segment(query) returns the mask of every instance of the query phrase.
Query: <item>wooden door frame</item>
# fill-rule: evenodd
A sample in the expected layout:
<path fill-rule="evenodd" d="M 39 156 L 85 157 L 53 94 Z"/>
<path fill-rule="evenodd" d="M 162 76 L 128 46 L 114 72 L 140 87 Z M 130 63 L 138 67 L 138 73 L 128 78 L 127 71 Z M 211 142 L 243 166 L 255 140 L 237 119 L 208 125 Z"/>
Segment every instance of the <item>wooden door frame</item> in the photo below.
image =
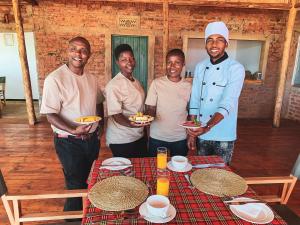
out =
<path fill-rule="evenodd" d="M 111 31 L 105 34 L 105 80 L 106 84 L 112 79 L 112 75 L 111 70 L 112 63 L 111 59 L 112 55 L 111 45 L 112 39 L 112 35 L 135 36 L 139 36 L 148 37 L 148 74 L 147 85 L 148 89 L 151 83 L 154 78 L 154 55 L 155 41 L 155 37 L 152 31 L 152 33 L 146 31 L 146 32 L 142 30 L 136 31 L 123 31 L 117 30 L 115 31 Z M 145 92 L 147 91 L 146 89 Z"/>

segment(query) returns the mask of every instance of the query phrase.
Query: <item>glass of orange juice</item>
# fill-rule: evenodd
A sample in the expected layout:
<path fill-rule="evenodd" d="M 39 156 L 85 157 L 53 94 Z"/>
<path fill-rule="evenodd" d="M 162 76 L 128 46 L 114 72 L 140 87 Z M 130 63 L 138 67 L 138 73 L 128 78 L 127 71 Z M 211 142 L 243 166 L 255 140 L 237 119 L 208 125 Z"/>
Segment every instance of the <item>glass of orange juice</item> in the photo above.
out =
<path fill-rule="evenodd" d="M 168 196 L 169 192 L 170 174 L 171 173 L 167 170 L 162 170 L 158 169 L 157 172 L 157 194 L 160 195 Z"/>
<path fill-rule="evenodd" d="M 168 152 L 166 147 L 158 147 L 157 150 L 157 168 L 160 169 L 166 169 L 167 165 L 167 154 Z"/>

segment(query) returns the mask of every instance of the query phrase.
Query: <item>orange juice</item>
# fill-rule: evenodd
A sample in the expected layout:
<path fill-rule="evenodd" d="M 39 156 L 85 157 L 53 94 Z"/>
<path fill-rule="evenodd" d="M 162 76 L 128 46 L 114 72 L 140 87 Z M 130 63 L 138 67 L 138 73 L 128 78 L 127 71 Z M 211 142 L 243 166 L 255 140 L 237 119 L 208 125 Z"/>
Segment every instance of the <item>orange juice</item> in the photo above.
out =
<path fill-rule="evenodd" d="M 168 196 L 169 190 L 169 179 L 166 177 L 159 177 L 157 180 L 157 194 L 160 195 Z"/>
<path fill-rule="evenodd" d="M 167 153 L 158 153 L 157 156 L 157 168 L 160 169 L 166 169 L 167 165 Z"/>

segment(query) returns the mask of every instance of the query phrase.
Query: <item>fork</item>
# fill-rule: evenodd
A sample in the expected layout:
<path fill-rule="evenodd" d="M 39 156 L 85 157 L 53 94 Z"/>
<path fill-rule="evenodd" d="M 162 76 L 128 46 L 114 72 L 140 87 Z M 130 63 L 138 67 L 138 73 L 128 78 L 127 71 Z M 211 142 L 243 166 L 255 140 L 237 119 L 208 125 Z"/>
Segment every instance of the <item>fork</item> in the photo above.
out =
<path fill-rule="evenodd" d="M 184 174 L 184 176 L 189 184 L 189 186 L 188 187 L 192 189 L 196 188 L 195 187 L 191 182 L 190 178 L 188 174 Z"/>

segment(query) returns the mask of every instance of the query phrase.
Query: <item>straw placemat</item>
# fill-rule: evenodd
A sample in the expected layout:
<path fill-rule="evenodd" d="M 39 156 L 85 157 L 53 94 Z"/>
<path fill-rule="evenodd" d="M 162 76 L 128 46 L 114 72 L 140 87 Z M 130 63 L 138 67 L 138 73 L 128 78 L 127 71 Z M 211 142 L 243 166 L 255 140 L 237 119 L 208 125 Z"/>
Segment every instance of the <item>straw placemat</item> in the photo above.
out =
<path fill-rule="evenodd" d="M 137 179 L 132 177 L 122 176 L 114 176 L 109 178 L 105 179 L 100 182 L 95 184 L 89 192 L 88 197 L 91 202 L 94 206 L 103 210 L 112 211 L 118 211 L 130 209 L 134 208 L 143 202 L 147 197 L 149 192 L 147 186 L 141 181 Z"/>
<path fill-rule="evenodd" d="M 206 169 L 202 169 L 194 171 L 191 176 L 191 181 L 194 186 L 199 190 L 205 193 L 220 197 L 229 196 L 235 196 L 243 194 L 246 192 L 248 186 L 243 178 L 236 174 L 222 169 L 208 168 Z"/>

